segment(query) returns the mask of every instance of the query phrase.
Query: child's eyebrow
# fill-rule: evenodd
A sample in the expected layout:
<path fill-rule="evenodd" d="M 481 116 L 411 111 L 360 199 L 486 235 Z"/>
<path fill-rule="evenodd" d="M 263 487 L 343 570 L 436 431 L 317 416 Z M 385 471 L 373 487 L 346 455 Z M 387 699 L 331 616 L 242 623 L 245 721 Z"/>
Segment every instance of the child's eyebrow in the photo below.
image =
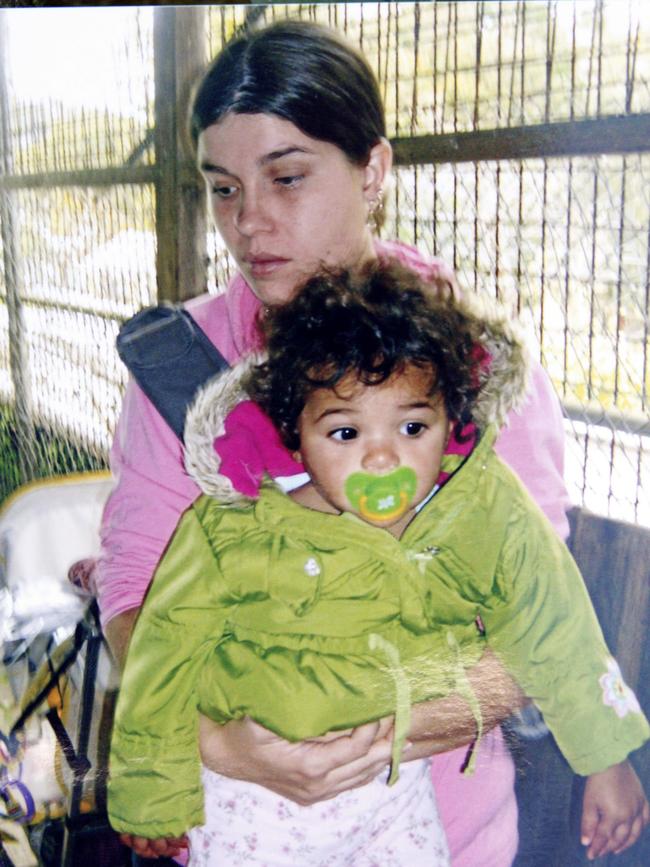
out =
<path fill-rule="evenodd" d="M 324 410 L 313 421 L 318 422 L 324 418 L 333 415 L 343 414 L 350 415 L 358 414 L 359 410 L 353 408 L 346 405 L 347 406 L 335 407 L 331 407 Z"/>
<path fill-rule="evenodd" d="M 402 404 L 398 404 L 398 408 L 401 410 L 416 409 L 423 408 L 427 409 L 434 408 L 435 402 L 433 398 L 425 400 L 416 400 Z"/>

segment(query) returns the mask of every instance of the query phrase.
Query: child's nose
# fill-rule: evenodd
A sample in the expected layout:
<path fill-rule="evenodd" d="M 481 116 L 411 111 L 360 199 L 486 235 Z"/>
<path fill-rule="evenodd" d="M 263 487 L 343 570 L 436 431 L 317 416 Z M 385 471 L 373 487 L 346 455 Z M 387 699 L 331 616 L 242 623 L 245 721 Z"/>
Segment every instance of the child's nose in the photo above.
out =
<path fill-rule="evenodd" d="M 390 443 L 386 442 L 377 442 L 368 448 L 362 460 L 362 468 L 368 472 L 379 474 L 384 474 L 391 471 L 399 466 L 399 457 L 397 453 Z"/>

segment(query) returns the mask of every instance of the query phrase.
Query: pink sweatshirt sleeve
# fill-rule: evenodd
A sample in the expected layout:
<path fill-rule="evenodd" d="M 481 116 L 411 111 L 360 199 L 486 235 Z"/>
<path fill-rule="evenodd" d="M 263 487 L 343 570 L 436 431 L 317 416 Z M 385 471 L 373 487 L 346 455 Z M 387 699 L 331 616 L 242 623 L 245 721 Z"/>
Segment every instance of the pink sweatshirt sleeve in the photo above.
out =
<path fill-rule="evenodd" d="M 198 487 L 184 474 L 181 443 L 137 385 L 132 380 L 128 386 L 111 453 L 111 467 L 115 480 L 115 487 L 105 507 L 101 530 L 102 553 L 95 576 L 102 623 L 120 613 L 140 606 L 157 563 L 182 513 L 198 495 Z"/>
<path fill-rule="evenodd" d="M 562 538 L 566 539 L 569 533 L 569 526 L 566 513 L 571 504 L 563 478 L 564 464 L 564 429 L 560 404 L 549 377 L 538 361 L 533 366 L 531 380 L 526 403 L 518 412 L 509 414 L 507 426 L 502 430 L 495 444 L 496 452 L 518 475 L 533 498 Z"/>

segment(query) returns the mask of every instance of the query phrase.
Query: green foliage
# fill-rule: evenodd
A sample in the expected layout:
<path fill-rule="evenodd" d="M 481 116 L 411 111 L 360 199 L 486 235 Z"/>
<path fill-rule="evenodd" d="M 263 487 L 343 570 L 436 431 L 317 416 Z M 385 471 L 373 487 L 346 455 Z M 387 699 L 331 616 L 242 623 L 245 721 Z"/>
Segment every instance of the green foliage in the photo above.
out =
<path fill-rule="evenodd" d="M 72 473 L 106 469 L 106 460 L 80 445 L 64 438 L 60 433 L 55 433 L 43 427 L 36 427 L 34 440 L 27 444 L 19 443 L 13 409 L 0 405 L 0 503 L 22 484 L 40 478 L 45 478 Z M 22 466 L 20 447 L 29 451 L 27 455 L 22 455 Z M 29 466 L 28 478 L 23 466 L 26 462 Z"/>

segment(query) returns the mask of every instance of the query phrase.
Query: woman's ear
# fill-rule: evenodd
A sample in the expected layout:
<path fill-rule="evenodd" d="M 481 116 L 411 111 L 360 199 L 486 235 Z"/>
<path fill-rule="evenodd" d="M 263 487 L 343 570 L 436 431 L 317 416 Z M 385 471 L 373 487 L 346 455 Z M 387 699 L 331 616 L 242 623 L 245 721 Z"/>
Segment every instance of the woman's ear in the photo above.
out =
<path fill-rule="evenodd" d="M 367 164 L 364 169 L 364 195 L 369 203 L 375 201 L 382 196 L 391 171 L 393 154 L 391 145 L 386 138 L 382 138 L 371 148 Z"/>
<path fill-rule="evenodd" d="M 302 458 L 300 450 L 296 449 L 298 450 L 293 450 L 291 454 L 294 460 L 299 463 L 302 463 Z"/>

